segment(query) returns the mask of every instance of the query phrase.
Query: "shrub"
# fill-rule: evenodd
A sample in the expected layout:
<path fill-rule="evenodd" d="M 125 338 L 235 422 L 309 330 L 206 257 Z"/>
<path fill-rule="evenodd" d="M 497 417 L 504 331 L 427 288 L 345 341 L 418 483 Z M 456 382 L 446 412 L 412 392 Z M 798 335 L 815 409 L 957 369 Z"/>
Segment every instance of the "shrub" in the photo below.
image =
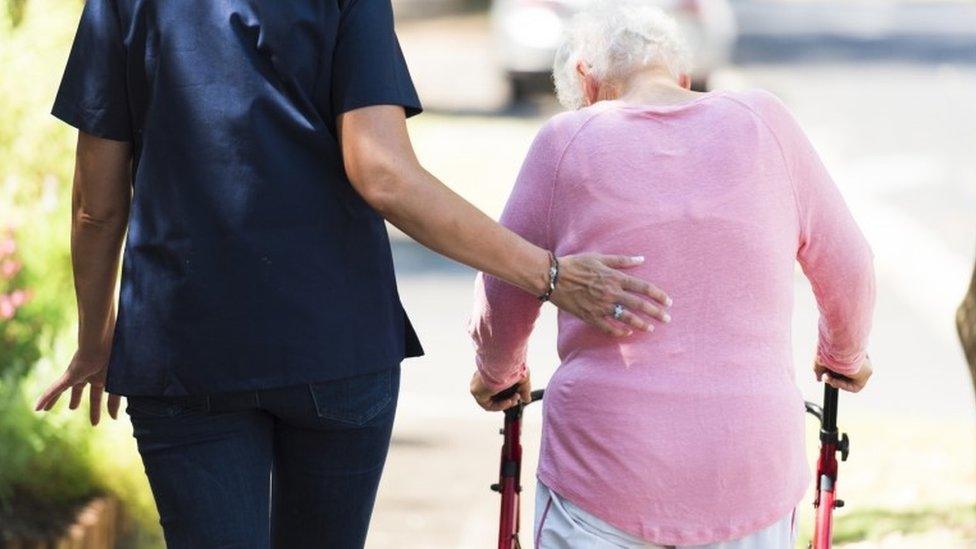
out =
<path fill-rule="evenodd" d="M 43 414 L 32 412 L 32 401 L 63 370 L 75 348 L 75 312 L 69 248 L 70 190 L 76 132 L 48 115 L 84 2 L 80 0 L 0 0 L 0 251 L 0 336 L 0 547 L 5 536 L 49 533 L 71 517 L 75 506 L 99 493 L 112 492 L 123 500 L 125 512 L 143 529 L 135 534 L 136 546 L 158 545 L 157 517 L 127 421 L 103 421 L 96 429 L 87 425 L 87 414 L 67 410 L 64 396 L 54 411 Z"/>

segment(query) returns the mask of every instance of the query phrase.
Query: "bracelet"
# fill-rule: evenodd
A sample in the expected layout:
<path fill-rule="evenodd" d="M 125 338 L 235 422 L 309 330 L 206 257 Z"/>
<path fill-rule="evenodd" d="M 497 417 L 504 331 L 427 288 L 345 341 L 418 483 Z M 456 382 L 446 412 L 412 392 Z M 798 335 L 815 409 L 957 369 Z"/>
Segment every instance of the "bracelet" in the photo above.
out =
<path fill-rule="evenodd" d="M 549 281 L 548 286 L 544 294 L 538 296 L 539 301 L 544 303 L 550 300 L 551 296 L 555 289 L 559 278 L 559 268 L 560 270 L 559 262 L 554 253 L 548 251 L 550 260 L 549 277 Z"/>

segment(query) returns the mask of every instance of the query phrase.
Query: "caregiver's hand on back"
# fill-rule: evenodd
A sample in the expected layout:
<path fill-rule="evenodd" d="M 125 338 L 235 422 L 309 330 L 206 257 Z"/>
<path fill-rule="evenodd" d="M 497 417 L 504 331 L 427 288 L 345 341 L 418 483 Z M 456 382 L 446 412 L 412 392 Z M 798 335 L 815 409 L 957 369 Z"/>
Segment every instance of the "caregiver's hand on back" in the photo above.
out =
<path fill-rule="evenodd" d="M 581 254 L 560 259 L 560 272 L 557 286 L 550 299 L 556 306 L 601 329 L 605 332 L 619 336 L 631 335 L 632 331 L 624 326 L 609 321 L 617 304 L 624 308 L 619 321 L 632 328 L 644 331 L 653 331 L 653 324 L 630 311 L 637 311 L 667 323 L 671 318 L 665 310 L 672 302 L 665 292 L 648 282 L 625 274 L 617 270 L 641 265 L 646 260 L 642 257 L 590 254 Z"/>
<path fill-rule="evenodd" d="M 352 185 L 362 198 L 385 219 L 422 244 L 441 254 L 503 280 L 535 296 L 546 294 L 550 284 L 550 253 L 543 248 L 493 221 L 426 171 L 417 160 L 408 135 L 403 107 L 380 105 L 351 110 L 338 117 L 337 124 L 345 170 Z M 559 258 L 557 283 L 549 298 L 558 307 L 609 334 L 620 336 L 630 335 L 633 330 L 651 330 L 651 323 L 638 313 L 667 321 L 666 307 L 670 301 L 665 293 L 650 283 L 619 271 L 643 263 L 643 258 L 586 253 Z M 610 320 L 618 306 L 622 307 L 618 321 Z"/>

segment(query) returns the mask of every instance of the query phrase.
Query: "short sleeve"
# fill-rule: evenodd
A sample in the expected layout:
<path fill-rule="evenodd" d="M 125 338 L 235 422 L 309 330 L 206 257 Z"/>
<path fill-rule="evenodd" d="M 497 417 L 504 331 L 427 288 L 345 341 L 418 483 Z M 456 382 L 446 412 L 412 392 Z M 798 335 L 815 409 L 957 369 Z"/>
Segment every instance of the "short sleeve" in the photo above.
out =
<path fill-rule="evenodd" d="M 84 132 L 100 137 L 122 141 L 132 141 L 132 129 L 126 83 L 125 56 L 120 21 L 114 3 L 110 0 L 87 0 L 52 111 L 53 115 Z"/>
<path fill-rule="evenodd" d="M 378 105 L 402 105 L 408 117 L 420 113 L 422 108 L 413 84 L 394 29 L 393 11 L 390 0 L 351 0 L 342 11 L 333 61 L 332 106 L 336 115 L 362 107 Z"/>

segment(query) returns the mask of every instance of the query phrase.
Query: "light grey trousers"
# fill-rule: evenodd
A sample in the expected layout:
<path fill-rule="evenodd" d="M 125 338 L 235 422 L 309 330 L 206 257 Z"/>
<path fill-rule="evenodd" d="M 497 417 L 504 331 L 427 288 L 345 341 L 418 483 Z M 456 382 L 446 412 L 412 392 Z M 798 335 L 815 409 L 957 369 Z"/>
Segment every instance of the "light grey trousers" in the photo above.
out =
<path fill-rule="evenodd" d="M 669 546 L 654 545 L 632 536 L 581 509 L 558 495 L 539 482 L 537 486 L 535 522 L 535 548 L 540 549 L 665 549 Z M 704 545 L 678 546 L 682 549 L 792 549 L 795 545 L 796 535 L 795 510 L 772 525 L 740 539 Z"/>

